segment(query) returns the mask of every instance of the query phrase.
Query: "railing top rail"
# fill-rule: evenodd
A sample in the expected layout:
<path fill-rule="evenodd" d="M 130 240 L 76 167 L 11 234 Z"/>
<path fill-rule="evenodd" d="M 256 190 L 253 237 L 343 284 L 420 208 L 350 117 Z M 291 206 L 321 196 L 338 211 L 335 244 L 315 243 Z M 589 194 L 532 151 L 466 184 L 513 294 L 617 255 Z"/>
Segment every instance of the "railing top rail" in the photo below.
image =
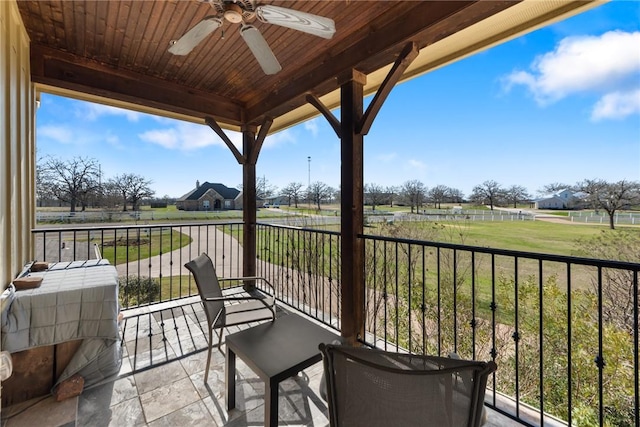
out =
<path fill-rule="evenodd" d="M 640 263 L 587 258 L 550 254 L 521 251 L 502 249 L 438 242 L 402 238 L 368 235 L 362 234 L 357 236 L 366 240 L 373 240 L 441 248 L 496 255 L 501 255 L 522 258 L 526 258 L 543 261 L 548 261 L 592 266 L 606 268 L 622 269 L 640 272 Z"/>
<path fill-rule="evenodd" d="M 31 233 L 48 232 L 62 232 L 85 231 L 108 230 L 138 229 L 159 228 L 176 228 L 190 226 L 201 226 L 224 225 L 242 225 L 243 221 L 224 221 L 212 220 L 214 221 L 200 222 L 191 222 L 147 224 L 112 225 L 97 225 L 74 227 L 65 226 L 55 227 L 38 227 L 31 229 Z"/>
<path fill-rule="evenodd" d="M 258 222 L 257 225 L 266 226 L 277 228 L 280 228 L 293 230 L 304 231 L 315 232 L 321 234 L 326 234 L 331 235 L 340 236 L 341 233 L 337 231 L 325 230 L 320 230 L 311 228 L 295 226 L 278 224 L 272 224 L 268 223 Z"/>

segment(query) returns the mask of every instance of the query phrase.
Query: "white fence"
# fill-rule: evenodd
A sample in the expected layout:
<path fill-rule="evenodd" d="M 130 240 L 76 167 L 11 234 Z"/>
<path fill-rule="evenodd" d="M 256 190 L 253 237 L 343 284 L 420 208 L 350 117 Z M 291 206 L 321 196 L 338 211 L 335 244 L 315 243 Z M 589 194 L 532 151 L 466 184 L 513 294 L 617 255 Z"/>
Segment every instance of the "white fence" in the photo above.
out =
<path fill-rule="evenodd" d="M 80 223 L 109 222 L 152 221 L 155 220 L 199 220 L 222 219 L 242 219 L 242 211 L 162 211 L 144 210 L 142 211 L 115 212 L 111 211 L 88 211 L 71 213 L 69 212 L 56 212 L 38 211 L 36 214 L 36 222 L 42 222 Z"/>
<path fill-rule="evenodd" d="M 593 224 L 609 224 L 609 215 L 603 211 L 594 212 L 596 211 L 578 211 L 576 212 L 569 212 L 569 219 L 573 222 L 577 222 Z M 614 213 L 614 224 L 618 225 L 619 224 L 640 225 L 640 212 L 633 212 L 623 211 Z"/>
<path fill-rule="evenodd" d="M 67 212 L 56 212 L 38 211 L 36 215 L 36 222 L 63 223 L 103 223 L 160 221 L 209 220 L 229 220 L 242 219 L 242 211 L 162 211 L 144 210 L 123 212 L 119 211 L 83 211 L 73 213 Z M 399 212 L 395 214 L 391 212 L 366 210 L 364 214 L 367 223 L 379 222 L 406 221 L 517 221 L 526 221 L 533 220 L 534 216 L 529 213 L 494 210 L 458 210 L 454 211 L 447 209 L 422 209 L 417 213 Z M 299 226 L 336 224 L 340 222 L 339 210 L 333 215 L 309 215 L 291 214 L 261 210 L 259 218 L 287 218 L 276 222 Z"/>

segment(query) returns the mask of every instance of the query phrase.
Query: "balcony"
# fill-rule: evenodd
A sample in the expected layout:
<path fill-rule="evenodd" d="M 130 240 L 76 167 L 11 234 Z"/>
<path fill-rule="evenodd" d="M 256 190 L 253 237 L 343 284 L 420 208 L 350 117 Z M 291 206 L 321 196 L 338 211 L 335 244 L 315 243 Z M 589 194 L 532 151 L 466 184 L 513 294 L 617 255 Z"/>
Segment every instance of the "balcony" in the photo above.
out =
<path fill-rule="evenodd" d="M 205 385 L 203 379 L 206 362 L 206 320 L 198 297 L 190 297 L 152 308 L 152 312 L 146 308 L 127 310 L 122 326 L 124 359 L 120 375 L 116 379 L 86 391 L 80 396 L 61 403 L 54 403 L 53 397 L 38 399 L 11 408 L 2 415 L 12 417 L 2 422 L 3 426 L 36 425 L 76 425 L 80 426 L 109 425 L 188 425 L 255 426 L 262 425 L 264 418 L 264 384 L 251 369 L 239 360 L 236 399 L 237 408 L 227 413 L 225 399 L 224 372 L 225 367 L 224 350 L 213 352 L 209 382 Z M 328 409 L 318 390 L 323 366 L 319 363 L 280 385 L 279 425 L 296 426 L 328 426 Z M 510 425 L 500 414 L 490 411 L 487 426 Z M 287 315 L 291 308 L 278 308 L 278 316 Z M 238 331 L 237 327 L 225 331 L 225 335 Z M 24 412 L 17 413 L 28 405 L 34 405 Z M 236 288 L 226 291 L 232 293 L 242 292 Z"/>
<path fill-rule="evenodd" d="M 489 383 L 485 401 L 491 425 L 583 425 L 587 415 L 599 425 L 638 424 L 638 264 L 518 252 L 379 236 L 361 235 L 366 255 L 366 295 L 361 296 L 365 309 L 365 333 L 359 340 L 364 344 L 394 351 L 446 355 L 454 350 L 464 358 L 495 360 L 499 367 Z M 228 413 L 224 410 L 224 354 L 215 351 L 208 387 L 203 384 L 203 370 L 206 357 L 205 322 L 193 281 L 181 265 L 203 251 L 213 256 L 220 276 L 236 275 L 242 268 L 241 224 L 205 224 L 34 229 L 38 259 L 69 261 L 91 257 L 97 247 L 103 255 L 116 263 L 123 285 L 134 279 L 155 278 L 161 286 L 151 299 L 127 292 L 127 285 L 120 288 L 125 318 L 122 323 L 123 366 L 117 381 L 85 391 L 78 399 L 77 412 L 61 410 L 65 402 L 50 407 L 45 400 L 6 421 L 6 425 L 18 425 L 43 410 L 48 418 L 65 415 L 59 426 L 77 419 L 78 425 L 92 425 L 93 417 L 111 420 L 112 425 L 167 425 L 216 421 L 216 425 L 262 425 L 263 384 L 251 370 L 239 362 L 238 408 Z M 268 278 L 276 287 L 280 316 L 290 312 L 302 313 L 328 328 L 341 330 L 339 233 L 260 224 L 257 231 L 257 273 Z M 322 367 L 318 365 L 281 385 L 280 417 L 283 425 L 327 425 L 326 405 L 317 392 Z M 612 328 L 612 310 L 605 293 L 611 280 L 621 280 L 628 286 L 635 304 L 627 311 L 630 328 L 626 331 Z M 586 292 L 583 283 L 593 283 L 595 292 Z M 237 286 L 225 292 L 242 292 Z"/>

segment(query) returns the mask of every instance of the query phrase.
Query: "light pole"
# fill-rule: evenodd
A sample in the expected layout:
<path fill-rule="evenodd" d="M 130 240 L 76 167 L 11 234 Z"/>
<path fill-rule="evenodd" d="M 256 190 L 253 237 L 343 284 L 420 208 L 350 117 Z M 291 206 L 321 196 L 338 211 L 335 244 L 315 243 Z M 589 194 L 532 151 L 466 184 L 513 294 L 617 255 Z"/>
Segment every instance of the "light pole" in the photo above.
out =
<path fill-rule="evenodd" d="M 311 172 L 311 158 L 312 157 L 308 156 L 308 185 L 307 189 L 308 193 L 308 197 L 309 211 L 311 208 L 311 191 L 310 186 L 311 178 L 310 180 Z"/>

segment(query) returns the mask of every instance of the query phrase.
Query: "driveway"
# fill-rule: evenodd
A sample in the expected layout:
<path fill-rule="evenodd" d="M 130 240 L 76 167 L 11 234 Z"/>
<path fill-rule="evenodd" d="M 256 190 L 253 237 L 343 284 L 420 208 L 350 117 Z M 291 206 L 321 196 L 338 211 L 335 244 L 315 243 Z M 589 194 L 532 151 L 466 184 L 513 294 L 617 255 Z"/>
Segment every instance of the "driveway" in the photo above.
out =
<path fill-rule="evenodd" d="M 219 277 L 236 277 L 242 275 L 242 249 L 237 239 L 221 231 L 216 227 L 209 227 L 208 231 L 199 227 L 174 227 L 173 230 L 188 235 L 193 239 L 191 243 L 179 249 L 149 258 L 116 266 L 119 276 L 130 275 L 137 275 L 157 278 L 181 275 L 189 276 L 190 272 L 184 267 L 185 263 L 198 256 L 201 252 L 206 252 L 212 259 Z"/>

